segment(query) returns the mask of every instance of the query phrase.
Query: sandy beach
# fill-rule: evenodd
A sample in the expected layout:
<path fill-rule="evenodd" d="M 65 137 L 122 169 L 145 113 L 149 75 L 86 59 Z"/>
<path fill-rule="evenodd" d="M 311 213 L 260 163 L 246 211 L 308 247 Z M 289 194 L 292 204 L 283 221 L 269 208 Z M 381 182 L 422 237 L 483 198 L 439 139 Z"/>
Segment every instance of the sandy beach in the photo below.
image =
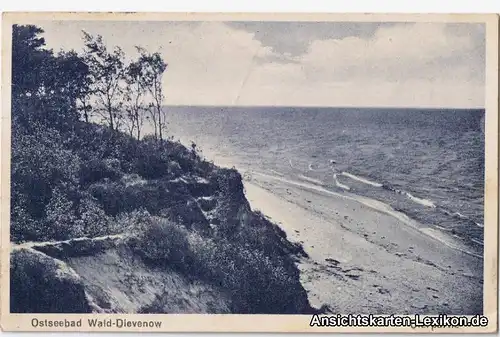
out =
<path fill-rule="evenodd" d="M 252 173 L 252 177 L 245 182 L 245 193 L 253 209 L 261 211 L 286 231 L 289 239 L 302 244 L 309 257 L 301 259 L 298 263 L 301 274 L 301 282 L 307 291 L 311 304 L 316 307 L 327 305 L 332 313 L 411 314 L 482 314 L 482 288 L 483 262 L 481 258 L 467 253 L 440 237 L 431 228 L 421 228 L 412 225 L 412 220 L 375 201 L 354 199 L 352 194 L 331 192 L 311 183 L 291 181 L 284 177 Z"/>

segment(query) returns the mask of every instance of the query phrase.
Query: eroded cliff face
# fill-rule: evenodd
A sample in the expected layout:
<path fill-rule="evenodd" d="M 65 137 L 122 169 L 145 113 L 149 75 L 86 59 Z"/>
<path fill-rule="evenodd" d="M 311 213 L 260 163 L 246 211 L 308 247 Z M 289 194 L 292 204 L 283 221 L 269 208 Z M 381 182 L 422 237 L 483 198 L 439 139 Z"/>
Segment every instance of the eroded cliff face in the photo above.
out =
<path fill-rule="evenodd" d="M 230 299 L 223 291 L 201 281 L 191 280 L 184 275 L 168 268 L 155 268 L 144 263 L 130 248 L 127 243 L 127 237 L 119 235 L 89 239 L 85 238 L 58 242 L 27 244 L 13 247 L 11 258 L 11 312 L 64 313 L 146 313 L 152 310 L 168 313 L 230 313 Z"/>
<path fill-rule="evenodd" d="M 160 231 L 156 236 L 142 236 L 132 229 L 125 229 L 122 233 L 91 238 L 79 238 L 55 242 L 30 242 L 13 245 L 11 256 L 11 312 L 51 312 L 80 313 L 94 312 L 125 313 L 300 313 L 312 312 L 306 294 L 299 281 L 299 274 L 293 260 L 305 254 L 300 246 L 288 242 L 284 233 L 261 214 L 252 212 L 244 194 L 241 177 L 236 170 L 219 169 L 207 177 L 185 175 L 170 181 L 158 181 L 163 194 L 160 198 L 168 203 L 169 218 L 175 224 L 171 228 L 185 236 L 185 247 L 161 237 L 170 233 Z M 153 181 L 128 181 L 129 186 L 143 186 Z M 172 249 L 165 249 L 165 242 L 175 244 Z M 172 256 L 182 256 L 181 260 L 173 260 Z M 245 282 L 249 278 L 260 280 L 256 281 Z"/>

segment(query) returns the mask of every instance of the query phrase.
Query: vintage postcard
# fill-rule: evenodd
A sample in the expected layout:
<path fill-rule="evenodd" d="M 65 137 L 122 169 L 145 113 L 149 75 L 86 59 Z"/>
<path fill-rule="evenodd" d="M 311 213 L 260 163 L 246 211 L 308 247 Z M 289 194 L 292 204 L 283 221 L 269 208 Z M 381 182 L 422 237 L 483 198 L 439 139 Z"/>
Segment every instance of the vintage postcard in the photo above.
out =
<path fill-rule="evenodd" d="M 125 331 L 340 332 L 492 332 L 497 330 L 498 220 L 498 15 L 269 14 L 65 13 L 4 13 L 2 30 L 1 229 L 1 327 L 9 331 Z"/>

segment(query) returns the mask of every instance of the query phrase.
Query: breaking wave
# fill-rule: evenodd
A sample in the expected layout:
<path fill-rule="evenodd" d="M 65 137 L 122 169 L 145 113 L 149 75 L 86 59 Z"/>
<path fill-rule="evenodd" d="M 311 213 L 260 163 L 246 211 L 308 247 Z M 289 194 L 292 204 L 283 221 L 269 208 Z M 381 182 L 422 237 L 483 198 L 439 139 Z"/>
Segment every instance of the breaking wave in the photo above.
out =
<path fill-rule="evenodd" d="M 346 185 L 341 183 L 337 178 L 337 174 L 334 173 L 333 176 L 334 181 L 336 186 L 345 190 L 349 190 L 351 189 L 350 187 Z"/>
<path fill-rule="evenodd" d="M 369 185 L 377 187 L 382 187 L 383 185 L 383 184 L 371 181 L 365 178 L 358 176 L 355 175 L 348 172 L 341 172 L 342 175 L 352 179 L 363 183 Z"/>

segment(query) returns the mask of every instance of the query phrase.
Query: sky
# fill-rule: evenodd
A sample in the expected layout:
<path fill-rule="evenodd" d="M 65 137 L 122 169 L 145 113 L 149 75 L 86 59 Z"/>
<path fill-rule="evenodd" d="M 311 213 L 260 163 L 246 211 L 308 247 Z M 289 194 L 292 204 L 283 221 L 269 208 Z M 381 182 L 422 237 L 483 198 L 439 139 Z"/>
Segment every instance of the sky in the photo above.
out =
<path fill-rule="evenodd" d="M 56 51 L 73 49 L 79 52 L 83 50 L 82 31 L 101 35 L 108 46 L 121 46 L 129 58 L 136 57 L 135 46 L 139 45 L 153 52 L 160 52 L 168 64 L 163 83 L 167 105 L 312 106 L 415 107 L 484 108 L 485 76 L 485 28 L 483 24 L 456 23 L 386 23 L 352 22 L 212 22 L 164 22 L 56 21 L 32 22 L 43 28 L 47 45 Z"/>

